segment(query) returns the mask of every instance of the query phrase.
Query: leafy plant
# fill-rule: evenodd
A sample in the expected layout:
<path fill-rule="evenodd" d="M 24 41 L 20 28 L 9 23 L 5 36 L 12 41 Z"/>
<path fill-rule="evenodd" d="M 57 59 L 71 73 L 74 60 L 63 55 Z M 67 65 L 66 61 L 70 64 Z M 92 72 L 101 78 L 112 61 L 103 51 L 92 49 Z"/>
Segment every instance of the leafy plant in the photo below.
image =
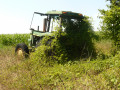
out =
<path fill-rule="evenodd" d="M 33 57 L 37 57 L 34 60 L 40 61 L 41 63 L 41 60 L 45 60 L 45 62 L 47 62 L 51 61 L 52 63 L 56 61 L 59 63 L 66 63 L 68 61 L 76 60 L 81 58 L 84 57 L 89 57 L 93 55 L 95 56 L 95 51 L 94 46 L 92 40 L 94 36 L 94 32 L 93 32 L 91 24 L 88 17 L 84 17 L 84 19 L 74 19 L 66 18 L 62 19 L 62 22 L 64 29 L 63 31 L 62 28 L 60 28 L 56 27 L 57 30 L 54 32 L 52 36 L 45 36 L 40 42 L 40 47 L 38 47 L 33 55 Z M 54 37 L 52 40 L 51 37 Z"/>
<path fill-rule="evenodd" d="M 116 1 L 118 0 L 112 0 L 110 5 L 106 6 L 108 7 L 108 10 L 99 10 L 102 15 L 101 18 L 103 20 L 102 23 L 101 28 L 105 37 L 108 38 L 112 39 L 114 41 L 115 45 L 119 45 L 120 35 L 120 30 L 119 26 L 120 20 L 120 9 L 119 5 L 116 5 Z M 117 3 L 120 4 L 120 2 Z"/>

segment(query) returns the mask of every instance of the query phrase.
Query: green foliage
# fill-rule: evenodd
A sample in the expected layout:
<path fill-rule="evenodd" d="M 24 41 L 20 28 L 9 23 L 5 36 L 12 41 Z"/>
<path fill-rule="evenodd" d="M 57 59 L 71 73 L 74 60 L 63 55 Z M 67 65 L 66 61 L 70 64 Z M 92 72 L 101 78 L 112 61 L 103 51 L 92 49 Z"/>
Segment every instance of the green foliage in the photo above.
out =
<path fill-rule="evenodd" d="M 102 23 L 101 28 L 105 37 L 108 38 L 112 39 L 116 45 L 117 43 L 118 45 L 120 38 L 120 30 L 119 26 L 120 20 L 120 7 L 119 6 L 115 4 L 116 0 L 112 0 L 112 2 L 110 6 L 108 6 L 108 10 L 99 10 L 100 12 L 103 16 L 101 16 L 102 21 L 103 19 Z"/>
<path fill-rule="evenodd" d="M 80 20 L 76 21 L 64 19 L 63 22 L 65 28 L 64 33 L 59 27 L 58 31 L 54 32 L 52 36 L 53 37 L 47 36 L 45 36 L 42 40 L 39 47 L 38 48 L 37 47 L 35 52 L 31 53 L 30 58 L 26 60 L 22 60 L 14 56 L 14 48 L 10 47 L 4 47 L 4 45 L 13 45 L 20 42 L 27 42 L 27 39 L 29 35 L 0 35 L 0 68 L 0 80 L 1 84 L 6 85 L 8 89 L 29 90 L 42 90 L 40 89 L 52 90 L 56 89 L 65 90 L 89 89 L 94 90 L 98 89 L 103 90 L 109 90 L 120 89 L 120 78 L 119 80 L 120 74 L 120 52 L 118 51 L 115 56 L 114 54 L 113 54 L 117 47 L 113 47 L 112 42 L 111 40 L 106 40 L 103 36 L 105 35 L 98 32 L 94 34 L 90 23 L 87 17 L 83 20 Z M 93 59 L 91 60 L 88 58 L 84 62 L 83 58 L 79 59 L 85 56 L 87 57 L 91 56 L 91 54 L 95 55 L 94 52 L 98 53 L 97 54 L 97 59 Z M 65 23 L 69 21 L 69 24 Z"/>
<path fill-rule="evenodd" d="M 95 31 L 94 41 L 95 40 L 96 41 L 107 40 L 111 40 L 110 38 L 106 36 L 104 31 Z M 112 41 L 112 42 L 113 42 L 114 41 Z"/>
<path fill-rule="evenodd" d="M 59 38 L 62 39 L 60 40 L 65 42 L 62 42 L 68 45 L 64 45 L 67 50 L 68 54 L 71 56 L 73 56 L 73 58 L 80 57 L 78 56 L 84 57 L 84 56 L 88 57 L 92 54 L 95 54 L 94 49 L 93 43 L 92 40 L 94 36 L 94 34 L 92 26 L 90 21 L 88 17 L 84 17 L 84 19 L 70 20 L 67 18 L 63 20 L 63 24 L 65 28 L 66 36 L 64 37 Z"/>
<path fill-rule="evenodd" d="M 46 46 L 51 43 L 46 43 L 48 40 L 46 38 L 50 39 L 51 38 L 46 36 L 44 42 L 42 42 L 42 44 L 35 52 L 31 54 L 31 58 L 27 60 L 22 60 L 14 56 L 14 48 L 9 46 L 1 48 L 0 51 L 0 64 L 1 62 L 0 69 L 0 80 L 1 84 L 5 85 L 8 89 L 28 90 L 30 89 L 34 90 L 47 89 L 45 90 L 52 89 L 50 90 L 56 89 L 60 89 L 62 90 L 67 89 L 65 90 L 73 89 L 77 90 L 78 89 L 90 89 L 92 90 L 99 89 L 101 90 L 120 89 L 120 78 L 119 80 L 120 74 L 120 52 L 117 52 L 117 53 L 114 57 L 112 56 L 109 58 L 103 60 L 102 58 L 98 58 L 94 60 L 91 60 L 91 62 L 88 58 L 87 61 L 69 61 L 63 64 L 57 63 L 54 62 L 56 61 L 52 61 L 52 59 L 48 54 L 50 53 L 48 53 L 42 52 L 44 51 L 49 52 L 49 49 L 51 52 L 51 47 Z M 100 40 L 97 44 L 97 50 L 99 46 L 99 51 L 102 49 L 106 51 L 103 51 L 102 52 L 109 55 L 110 51 L 109 50 L 107 54 L 106 52 L 110 48 L 109 43 L 110 45 L 110 41 L 104 41 L 100 42 Z M 62 61 L 66 61 L 64 59 L 64 57 Z M 49 56 L 47 57 L 46 57 L 47 55 Z M 101 45 L 104 44 L 103 46 Z M 102 47 L 105 46 L 107 47 Z M 49 62 L 50 59 L 51 61 Z"/>
<path fill-rule="evenodd" d="M 49 42 L 51 43 L 48 42 L 50 38 L 51 37 L 47 36 L 43 38 L 41 42 L 41 44 L 31 56 L 33 60 L 33 61 L 40 62 L 40 65 L 44 60 L 44 64 L 47 64 L 47 61 L 50 65 L 56 62 L 57 61 L 59 63 L 65 63 L 67 61 L 68 57 L 64 47 L 61 45 L 59 41 L 56 37 Z"/>
<path fill-rule="evenodd" d="M 7 65 L 3 70 L 3 71 L 0 76 L 0 81 L 5 83 L 3 84 L 6 85 L 12 88 L 21 89 L 33 89 L 37 90 L 44 89 L 86 89 L 91 88 L 92 90 L 95 89 L 118 89 L 120 88 L 120 78 L 119 80 L 120 74 L 120 69 L 119 71 L 120 64 L 119 66 L 120 60 L 120 54 L 118 51 L 118 54 L 114 57 L 104 60 L 97 59 L 93 61 L 76 61 L 72 62 L 70 61 L 63 65 L 64 64 L 59 64 L 55 63 L 51 66 L 47 65 L 43 63 L 36 63 L 36 61 L 30 60 L 21 61 L 14 63 L 14 65 L 9 65 L 10 63 L 13 64 L 12 61 L 16 62 L 12 58 L 11 62 L 6 62 L 9 67 Z M 43 62 L 45 61 L 40 61 Z M 9 79 L 8 77 L 9 75 Z M 45 65 L 42 65 L 43 64 Z"/>
<path fill-rule="evenodd" d="M 0 43 L 4 45 L 13 45 L 14 46 L 19 43 L 23 43 L 21 42 L 28 44 L 28 42 L 29 34 L 1 34 L 0 37 Z"/>
<path fill-rule="evenodd" d="M 91 24 L 88 17 L 84 17 L 84 19 L 72 19 L 66 18 L 62 19 L 62 23 L 65 29 L 63 31 L 62 29 L 57 27 L 57 30 L 53 33 L 52 37 L 55 37 L 52 40 L 50 36 L 45 36 L 40 42 L 40 47 L 37 48 L 35 52 L 32 56 L 32 57 L 36 57 L 32 59 L 38 61 L 44 60 L 46 62 L 53 63 L 57 61 L 58 63 L 62 63 L 62 64 L 67 62 L 67 61 L 80 59 L 81 58 L 83 57 L 86 58 L 96 54 L 95 53 L 94 46 L 92 40 L 94 36 L 94 32 L 93 32 Z"/>

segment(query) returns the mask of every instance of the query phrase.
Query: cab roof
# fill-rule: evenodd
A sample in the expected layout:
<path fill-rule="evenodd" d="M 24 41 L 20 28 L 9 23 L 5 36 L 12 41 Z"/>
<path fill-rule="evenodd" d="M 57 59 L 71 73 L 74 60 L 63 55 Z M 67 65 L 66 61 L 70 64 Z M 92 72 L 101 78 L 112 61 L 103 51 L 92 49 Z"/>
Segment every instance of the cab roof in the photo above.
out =
<path fill-rule="evenodd" d="M 78 13 L 70 11 L 59 11 L 54 10 L 50 11 L 47 11 L 49 12 L 42 14 L 44 13 L 35 12 L 33 13 L 44 15 L 59 16 L 65 16 L 76 17 L 80 18 L 78 17 L 83 18 L 84 16 L 80 13 Z"/>
<path fill-rule="evenodd" d="M 60 15 L 73 16 L 81 16 L 79 17 L 84 16 L 80 13 L 79 13 L 68 11 L 61 11 L 51 10 L 53 11 L 49 11 L 45 14 L 49 14 L 53 15 L 51 14 L 55 15 L 53 14 Z"/>

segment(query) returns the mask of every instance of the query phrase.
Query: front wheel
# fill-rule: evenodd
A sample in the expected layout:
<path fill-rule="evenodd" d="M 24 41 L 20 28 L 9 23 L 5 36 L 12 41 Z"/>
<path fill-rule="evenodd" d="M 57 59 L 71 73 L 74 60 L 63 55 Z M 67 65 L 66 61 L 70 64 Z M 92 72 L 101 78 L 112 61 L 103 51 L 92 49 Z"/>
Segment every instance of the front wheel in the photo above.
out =
<path fill-rule="evenodd" d="M 15 50 L 16 55 L 18 56 L 27 58 L 29 55 L 29 50 L 26 44 L 22 43 L 18 44 L 17 43 Z"/>

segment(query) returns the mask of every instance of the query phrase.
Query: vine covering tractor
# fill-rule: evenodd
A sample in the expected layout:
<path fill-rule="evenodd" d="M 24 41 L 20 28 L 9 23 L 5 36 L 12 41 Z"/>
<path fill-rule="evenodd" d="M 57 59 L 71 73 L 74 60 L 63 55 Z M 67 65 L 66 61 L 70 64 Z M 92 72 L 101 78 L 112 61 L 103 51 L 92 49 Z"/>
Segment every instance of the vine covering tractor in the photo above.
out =
<path fill-rule="evenodd" d="M 81 13 L 77 13 L 69 11 L 58 11 L 52 10 L 54 11 L 49 11 L 46 13 L 44 13 L 34 12 L 31 23 L 30 28 L 31 32 L 30 35 L 30 39 L 28 40 L 29 44 L 29 49 L 28 46 L 24 43 L 20 43 L 16 45 L 15 52 L 17 55 L 22 56 L 20 55 L 27 57 L 29 56 L 29 52 L 34 51 L 36 50 L 34 49 L 40 45 L 37 44 L 39 44 L 43 37 L 45 37 L 47 34 L 47 36 L 51 36 L 53 31 L 57 30 L 56 29 L 55 27 L 57 26 L 63 29 L 61 30 L 64 30 L 64 28 L 62 25 L 62 22 L 64 18 L 68 18 L 72 20 L 80 18 L 79 19 L 85 18 L 84 17 Z M 39 20 L 38 18 L 39 15 Z M 43 22 L 40 22 L 41 21 Z"/>

